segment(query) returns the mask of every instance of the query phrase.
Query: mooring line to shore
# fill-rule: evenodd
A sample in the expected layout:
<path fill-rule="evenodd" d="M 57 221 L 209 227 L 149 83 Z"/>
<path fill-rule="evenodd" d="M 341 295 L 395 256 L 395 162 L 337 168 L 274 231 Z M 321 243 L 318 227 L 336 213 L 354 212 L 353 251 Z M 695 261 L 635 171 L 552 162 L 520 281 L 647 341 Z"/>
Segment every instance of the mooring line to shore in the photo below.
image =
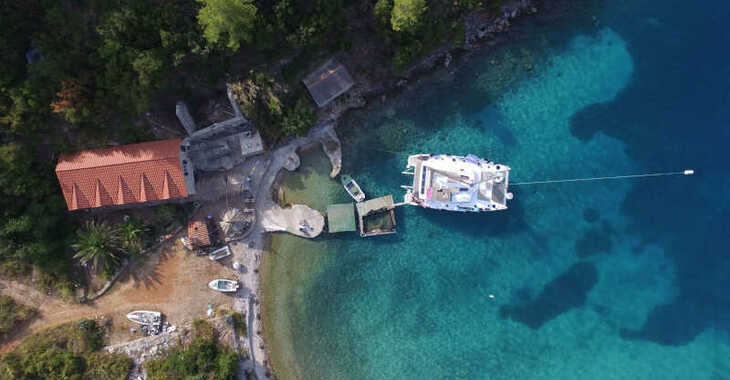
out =
<path fill-rule="evenodd" d="M 544 184 L 557 183 L 577 182 L 594 181 L 636 178 L 653 177 L 668 176 L 687 175 L 693 175 L 695 170 L 689 169 L 686 170 L 673 172 L 650 173 L 642 174 L 622 175 L 614 176 L 594 177 L 586 178 L 564 179 L 556 179 L 536 181 L 510 183 L 511 186 Z"/>

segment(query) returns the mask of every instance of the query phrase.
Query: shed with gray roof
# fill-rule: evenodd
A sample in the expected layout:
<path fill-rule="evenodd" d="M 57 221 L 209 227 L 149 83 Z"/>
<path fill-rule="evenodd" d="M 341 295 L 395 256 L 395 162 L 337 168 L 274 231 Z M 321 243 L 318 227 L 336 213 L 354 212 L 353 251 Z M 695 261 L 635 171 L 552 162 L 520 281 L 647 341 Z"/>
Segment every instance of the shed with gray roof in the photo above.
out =
<path fill-rule="evenodd" d="M 303 82 L 318 107 L 323 107 L 339 96 L 346 92 L 353 86 L 354 82 L 346 68 L 332 57 L 321 66 L 304 78 Z"/>

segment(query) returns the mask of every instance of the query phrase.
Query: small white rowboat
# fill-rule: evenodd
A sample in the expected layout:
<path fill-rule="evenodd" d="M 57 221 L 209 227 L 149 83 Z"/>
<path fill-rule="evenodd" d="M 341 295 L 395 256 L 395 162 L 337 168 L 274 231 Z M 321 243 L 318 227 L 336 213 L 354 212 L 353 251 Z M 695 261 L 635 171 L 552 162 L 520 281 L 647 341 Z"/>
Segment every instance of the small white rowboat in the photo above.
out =
<path fill-rule="evenodd" d="M 345 174 L 341 176 L 341 182 L 343 186 L 349 195 L 357 202 L 361 202 L 365 200 L 365 195 L 359 186 L 351 176 Z"/>
<path fill-rule="evenodd" d="M 238 282 L 236 281 L 225 279 L 216 279 L 209 282 L 208 286 L 213 290 L 224 292 L 234 292 L 238 290 L 239 286 Z"/>
<path fill-rule="evenodd" d="M 125 316 L 131 321 L 138 324 L 143 325 L 160 325 L 162 322 L 162 315 L 160 312 L 140 310 L 138 311 L 132 311 Z"/>

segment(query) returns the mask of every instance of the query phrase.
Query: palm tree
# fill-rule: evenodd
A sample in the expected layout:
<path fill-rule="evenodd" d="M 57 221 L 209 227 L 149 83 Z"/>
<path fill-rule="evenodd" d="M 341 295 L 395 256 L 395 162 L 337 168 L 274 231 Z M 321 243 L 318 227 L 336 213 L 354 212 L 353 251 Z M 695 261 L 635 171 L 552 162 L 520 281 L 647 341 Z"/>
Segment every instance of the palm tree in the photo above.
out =
<path fill-rule="evenodd" d="M 143 247 L 142 234 L 149 229 L 141 223 L 137 218 L 130 218 L 122 224 L 120 228 L 121 242 L 121 247 L 126 253 L 134 255 L 139 254 L 142 250 Z"/>
<path fill-rule="evenodd" d="M 87 222 L 84 227 L 77 232 L 77 241 L 71 245 L 76 252 L 74 258 L 78 259 L 82 265 L 88 265 L 94 270 L 112 271 L 119 263 L 119 259 L 118 255 L 121 242 L 119 230 L 118 229 L 103 222 L 97 223 L 93 220 Z"/>

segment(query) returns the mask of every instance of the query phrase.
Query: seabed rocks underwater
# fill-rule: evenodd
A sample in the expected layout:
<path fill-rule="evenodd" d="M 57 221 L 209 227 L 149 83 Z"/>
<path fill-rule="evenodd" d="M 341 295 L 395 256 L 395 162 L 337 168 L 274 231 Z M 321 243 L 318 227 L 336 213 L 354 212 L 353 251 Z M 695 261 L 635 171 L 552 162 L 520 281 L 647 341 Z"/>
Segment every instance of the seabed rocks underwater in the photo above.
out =
<path fill-rule="evenodd" d="M 515 199 L 507 212 L 482 215 L 451 214 L 407 207 L 397 209 L 398 235 L 364 240 L 352 234 L 326 236 L 310 242 L 284 235 L 274 235 L 265 270 L 267 338 L 278 352 L 271 357 L 281 378 L 365 378 L 372 379 L 409 378 L 600 379 L 709 378 L 730 368 L 721 362 L 730 352 L 720 333 L 708 329 L 686 346 L 669 346 L 621 337 L 620 330 L 639 328 L 653 308 L 676 297 L 674 264 L 659 245 L 642 243 L 620 209 L 633 184 L 615 181 L 585 184 L 514 187 Z M 593 34 L 577 36 L 566 46 L 538 59 L 529 73 L 497 95 L 483 91 L 492 84 L 489 59 L 474 63 L 477 81 L 410 89 L 391 105 L 355 113 L 343 124 L 344 172 L 352 173 L 369 197 L 392 194 L 399 198 L 408 179 L 400 175 L 407 154 L 422 152 L 473 153 L 512 166 L 512 181 L 630 173 L 635 167 L 622 142 L 599 132 L 589 139 L 579 139 L 570 132 L 572 115 L 588 106 L 612 101 L 632 80 L 634 64 L 623 38 L 608 27 Z M 321 166 L 321 154 L 315 151 L 303 157 L 303 168 L 310 164 L 315 170 L 290 174 L 280 186 L 298 202 L 315 203 L 315 209 L 348 199 Z"/>

